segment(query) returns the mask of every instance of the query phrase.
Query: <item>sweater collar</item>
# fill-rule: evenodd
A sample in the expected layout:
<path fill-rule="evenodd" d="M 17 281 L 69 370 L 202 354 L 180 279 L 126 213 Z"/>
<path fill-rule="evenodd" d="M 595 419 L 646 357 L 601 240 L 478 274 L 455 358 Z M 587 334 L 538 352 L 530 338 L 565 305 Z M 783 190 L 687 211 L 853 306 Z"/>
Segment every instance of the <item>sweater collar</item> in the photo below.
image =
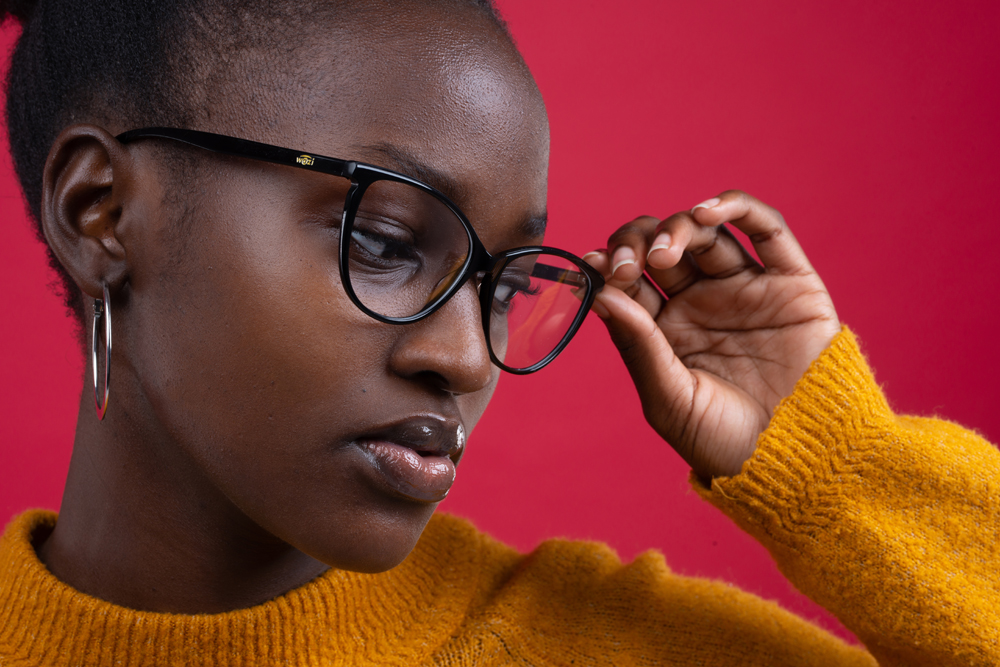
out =
<path fill-rule="evenodd" d="M 448 515 L 434 515 L 412 554 L 395 569 L 375 575 L 333 570 L 275 599 L 254 607 L 220 614 L 191 615 L 138 612 L 85 595 L 56 579 L 38 558 L 31 539 L 37 529 L 55 526 L 56 513 L 36 510 L 19 515 L 7 528 L 0 542 L 0 663 L 5 658 L 46 665 L 114 664 L 254 665 L 335 663 L 354 664 L 414 664 L 422 662 L 454 633 L 464 618 L 476 587 L 480 556 L 474 527 Z"/>

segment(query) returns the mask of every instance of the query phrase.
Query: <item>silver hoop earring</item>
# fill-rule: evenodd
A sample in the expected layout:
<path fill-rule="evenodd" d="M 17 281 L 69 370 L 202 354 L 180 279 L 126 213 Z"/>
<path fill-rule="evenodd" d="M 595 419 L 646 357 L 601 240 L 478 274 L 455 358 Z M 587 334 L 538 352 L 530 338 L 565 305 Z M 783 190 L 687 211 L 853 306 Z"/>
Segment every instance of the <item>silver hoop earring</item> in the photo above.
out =
<path fill-rule="evenodd" d="M 103 287 L 103 300 L 94 300 L 94 317 L 92 335 L 92 370 L 94 381 L 94 395 L 96 412 L 99 420 L 103 420 L 107 409 L 109 396 L 112 343 L 112 333 L 110 307 L 110 296 L 106 283 Z M 103 401 L 99 398 L 98 385 L 98 332 L 102 319 L 104 326 L 105 365 Z"/>

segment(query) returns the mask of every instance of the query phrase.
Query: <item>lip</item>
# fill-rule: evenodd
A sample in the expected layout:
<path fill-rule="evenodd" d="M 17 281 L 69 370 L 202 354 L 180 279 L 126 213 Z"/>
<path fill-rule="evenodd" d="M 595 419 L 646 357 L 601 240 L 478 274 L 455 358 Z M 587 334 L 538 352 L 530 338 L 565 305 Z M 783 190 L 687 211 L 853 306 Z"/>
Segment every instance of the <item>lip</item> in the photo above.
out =
<path fill-rule="evenodd" d="M 438 415 L 420 415 L 410 417 L 365 433 L 351 440 L 368 461 L 378 481 L 391 492 L 405 499 L 423 503 L 438 503 L 446 497 L 455 480 L 456 466 L 464 451 L 465 443 L 465 430 L 461 422 Z"/>

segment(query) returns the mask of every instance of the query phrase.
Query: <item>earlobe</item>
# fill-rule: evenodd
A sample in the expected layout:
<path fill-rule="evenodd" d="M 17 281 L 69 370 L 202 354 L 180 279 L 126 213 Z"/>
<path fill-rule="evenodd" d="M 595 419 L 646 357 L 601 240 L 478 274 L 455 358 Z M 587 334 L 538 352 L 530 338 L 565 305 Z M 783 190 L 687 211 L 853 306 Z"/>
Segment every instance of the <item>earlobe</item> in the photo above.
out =
<path fill-rule="evenodd" d="M 50 248 L 83 292 L 94 299 L 102 298 L 105 283 L 114 291 L 124 283 L 127 277 L 125 249 L 117 233 L 125 199 L 135 178 L 133 162 L 124 147 L 107 131 L 92 125 L 75 125 L 65 129 L 55 141 L 47 159 L 43 176 L 43 195 L 41 209 L 41 224 Z"/>

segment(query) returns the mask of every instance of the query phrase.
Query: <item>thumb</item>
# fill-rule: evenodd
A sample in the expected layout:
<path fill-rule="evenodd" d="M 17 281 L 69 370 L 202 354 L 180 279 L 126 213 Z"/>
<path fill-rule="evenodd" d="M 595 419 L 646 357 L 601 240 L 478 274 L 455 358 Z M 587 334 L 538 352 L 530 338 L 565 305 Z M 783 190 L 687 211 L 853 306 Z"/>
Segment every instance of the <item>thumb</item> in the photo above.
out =
<path fill-rule="evenodd" d="M 594 310 L 604 322 L 637 388 L 647 421 L 669 442 L 666 425 L 682 426 L 690 416 L 694 387 L 694 377 L 677 356 L 660 328 L 646 309 L 619 289 L 606 285 L 596 298 Z"/>

